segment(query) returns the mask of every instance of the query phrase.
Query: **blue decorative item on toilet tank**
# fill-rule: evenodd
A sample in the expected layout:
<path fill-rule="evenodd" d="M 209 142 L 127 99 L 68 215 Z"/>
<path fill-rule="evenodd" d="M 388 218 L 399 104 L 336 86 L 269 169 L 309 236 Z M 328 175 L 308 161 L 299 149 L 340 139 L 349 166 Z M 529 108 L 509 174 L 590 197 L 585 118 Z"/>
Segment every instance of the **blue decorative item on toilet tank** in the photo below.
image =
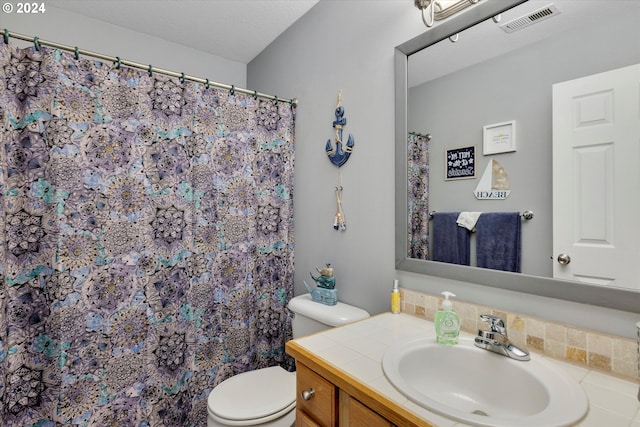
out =
<path fill-rule="evenodd" d="M 316 270 L 320 273 L 320 276 L 314 277 L 312 273 L 310 273 L 311 278 L 316 282 L 317 286 L 312 290 L 306 282 L 303 283 L 311 295 L 312 300 L 327 305 L 335 305 L 337 302 L 337 289 L 335 289 L 335 279 L 333 270 L 328 263 L 325 267 L 321 269 L 316 266 Z"/>

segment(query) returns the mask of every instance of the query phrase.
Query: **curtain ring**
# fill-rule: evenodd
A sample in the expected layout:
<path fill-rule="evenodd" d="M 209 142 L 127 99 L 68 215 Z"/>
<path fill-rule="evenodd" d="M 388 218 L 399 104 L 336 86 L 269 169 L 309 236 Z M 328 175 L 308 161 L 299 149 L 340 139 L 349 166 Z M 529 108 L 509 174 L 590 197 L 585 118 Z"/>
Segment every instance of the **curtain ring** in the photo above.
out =
<path fill-rule="evenodd" d="M 258 94 L 257 90 L 254 90 L 254 95 L 253 95 L 255 100 L 259 99 L 258 98 Z"/>
<path fill-rule="evenodd" d="M 79 60 L 79 50 L 77 46 L 76 45 L 74 52 L 74 56 L 76 60 Z"/>
<path fill-rule="evenodd" d="M 34 47 L 36 51 L 40 51 L 40 48 L 39 37 L 35 36 L 33 39 Z"/>
<path fill-rule="evenodd" d="M 233 95 L 235 94 L 235 87 L 236 86 L 232 85 L 230 90 L 230 94 Z"/>
<path fill-rule="evenodd" d="M 152 77 L 153 75 L 153 69 L 151 64 L 149 64 L 148 71 L 149 76 Z"/>
<path fill-rule="evenodd" d="M 5 44 L 9 44 L 9 32 L 5 27 L 3 36 L 4 38 L 4 42 Z"/>
<path fill-rule="evenodd" d="M 206 89 L 210 89 L 210 82 L 208 78 L 207 77 L 205 87 Z"/>
<path fill-rule="evenodd" d="M 116 64 L 115 68 L 118 70 L 120 69 L 121 65 L 121 61 L 120 57 L 117 56 L 116 59 Z"/>
<path fill-rule="evenodd" d="M 279 101 L 279 100 L 278 96 L 275 96 L 274 99 L 274 105 L 277 105 Z"/>
<path fill-rule="evenodd" d="M 183 85 L 185 81 L 185 74 L 183 71 L 181 74 L 180 81 Z"/>

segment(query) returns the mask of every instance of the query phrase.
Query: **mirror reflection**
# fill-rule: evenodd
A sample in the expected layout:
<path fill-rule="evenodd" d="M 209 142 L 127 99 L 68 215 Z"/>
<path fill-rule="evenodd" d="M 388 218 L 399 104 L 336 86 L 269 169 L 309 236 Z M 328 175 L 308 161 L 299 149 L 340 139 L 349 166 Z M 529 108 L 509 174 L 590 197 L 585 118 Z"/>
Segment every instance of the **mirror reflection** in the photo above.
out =
<path fill-rule="evenodd" d="M 408 258 L 435 260 L 523 273 L 534 276 L 568 278 L 593 284 L 639 289 L 637 277 L 614 281 L 605 273 L 596 272 L 564 274 L 567 264 L 560 263 L 562 256 L 575 254 L 569 266 L 574 267 L 582 256 L 576 246 L 558 246 L 554 233 L 566 228 L 580 235 L 579 246 L 595 246 L 601 239 L 607 246 L 611 229 L 623 230 L 627 236 L 633 229 L 622 214 L 611 214 L 610 201 L 610 185 L 598 183 L 610 157 L 606 150 L 598 157 L 590 147 L 580 158 L 583 165 L 591 161 L 591 169 L 583 169 L 583 180 L 573 186 L 588 186 L 593 196 L 583 196 L 577 210 L 559 212 L 556 183 L 574 178 L 574 167 L 552 167 L 559 130 L 554 128 L 554 96 L 554 86 L 640 63 L 640 1 L 543 1 L 531 0 L 501 14 L 498 24 L 490 19 L 460 33 L 455 44 L 447 38 L 408 57 L 407 124 L 408 163 L 407 168 Z M 638 123 L 625 129 L 626 139 L 638 145 Z M 504 248 L 499 257 L 495 257 L 495 241 L 502 238 L 513 246 Z M 535 15 L 546 9 L 541 18 L 523 26 L 521 17 Z M 582 103 L 582 109 L 591 108 L 595 118 L 604 104 Z M 640 236 L 638 231 L 626 252 L 637 257 L 636 241 Z M 480 218 L 488 220 L 489 213 L 505 215 L 484 226 Z M 611 264 L 603 253 L 595 256 L 596 263 Z M 625 180 L 637 183 L 636 176 L 627 171 Z M 528 220 L 520 216 L 525 212 L 533 212 L 533 218 Z M 468 232 L 457 224 L 460 219 L 469 226 Z M 636 261 L 626 266 L 616 265 L 616 269 L 635 266 Z"/>

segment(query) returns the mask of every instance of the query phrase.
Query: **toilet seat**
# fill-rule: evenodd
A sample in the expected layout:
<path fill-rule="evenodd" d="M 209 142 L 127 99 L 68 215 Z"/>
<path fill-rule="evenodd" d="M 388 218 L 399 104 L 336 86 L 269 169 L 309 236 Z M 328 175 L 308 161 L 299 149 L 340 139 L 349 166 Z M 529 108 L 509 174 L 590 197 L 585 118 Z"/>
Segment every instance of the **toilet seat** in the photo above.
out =
<path fill-rule="evenodd" d="M 295 408 L 296 392 L 296 386 L 295 373 L 289 372 L 278 366 L 274 366 L 238 374 L 224 381 L 214 388 L 208 397 L 208 414 L 217 421 L 232 426 L 246 426 L 266 422 L 280 417 Z"/>

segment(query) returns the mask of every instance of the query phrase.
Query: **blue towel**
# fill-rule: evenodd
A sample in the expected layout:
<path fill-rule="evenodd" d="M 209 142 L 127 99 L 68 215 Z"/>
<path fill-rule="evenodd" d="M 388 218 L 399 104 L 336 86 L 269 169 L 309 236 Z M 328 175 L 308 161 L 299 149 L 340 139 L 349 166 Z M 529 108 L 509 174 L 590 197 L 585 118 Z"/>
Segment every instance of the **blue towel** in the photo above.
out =
<path fill-rule="evenodd" d="M 470 265 L 470 231 L 457 225 L 457 219 L 460 212 L 445 212 L 441 213 L 435 212 L 433 220 L 433 261 L 437 261 L 465 265 Z"/>
<path fill-rule="evenodd" d="M 476 226 L 477 240 L 477 266 L 479 267 L 512 272 L 520 272 L 521 240 L 521 220 L 519 212 L 494 212 L 490 213 L 482 213 L 478 219 Z"/>

